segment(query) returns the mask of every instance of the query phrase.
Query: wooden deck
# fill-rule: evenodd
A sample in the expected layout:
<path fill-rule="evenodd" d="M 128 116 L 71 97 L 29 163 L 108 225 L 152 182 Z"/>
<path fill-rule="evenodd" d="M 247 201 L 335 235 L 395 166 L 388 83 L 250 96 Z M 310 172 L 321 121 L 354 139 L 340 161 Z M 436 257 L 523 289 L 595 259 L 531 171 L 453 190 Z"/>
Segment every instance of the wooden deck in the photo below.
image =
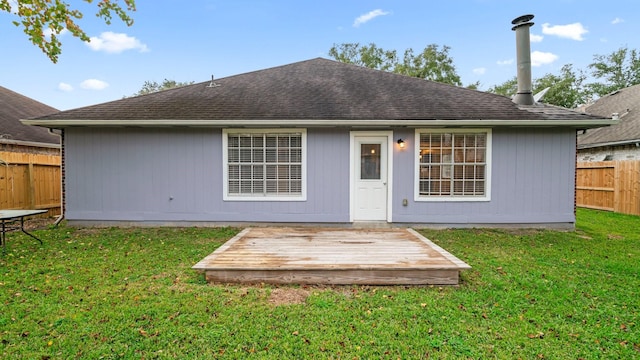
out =
<path fill-rule="evenodd" d="M 323 284 L 414 285 L 425 285 L 429 284 L 458 285 L 460 272 L 471 267 L 411 229 L 343 229 L 321 228 L 247 228 L 195 265 L 193 269 L 204 272 L 207 281 L 217 283 Z"/>

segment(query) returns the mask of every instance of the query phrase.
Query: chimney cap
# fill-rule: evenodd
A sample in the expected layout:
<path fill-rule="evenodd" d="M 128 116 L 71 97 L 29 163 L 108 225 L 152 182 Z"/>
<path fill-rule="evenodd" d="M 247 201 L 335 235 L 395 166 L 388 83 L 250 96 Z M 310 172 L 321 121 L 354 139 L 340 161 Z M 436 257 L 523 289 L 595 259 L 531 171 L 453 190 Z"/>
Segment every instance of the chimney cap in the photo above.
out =
<path fill-rule="evenodd" d="M 516 18 L 510 22 L 514 25 L 531 21 L 534 17 L 534 15 L 530 14 L 526 14 L 528 15 L 523 15 Z"/>

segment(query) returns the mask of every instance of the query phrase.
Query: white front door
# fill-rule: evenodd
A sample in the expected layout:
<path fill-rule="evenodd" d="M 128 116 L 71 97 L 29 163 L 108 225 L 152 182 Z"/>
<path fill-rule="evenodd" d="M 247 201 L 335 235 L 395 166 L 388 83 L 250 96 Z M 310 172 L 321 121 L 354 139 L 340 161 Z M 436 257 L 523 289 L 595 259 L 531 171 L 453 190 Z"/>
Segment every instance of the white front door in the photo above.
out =
<path fill-rule="evenodd" d="M 353 143 L 354 147 L 352 153 L 354 158 L 352 163 L 354 167 L 352 174 L 354 178 L 353 191 L 353 221 L 380 221 L 387 220 L 388 186 L 388 136 L 361 136 L 355 135 Z"/>

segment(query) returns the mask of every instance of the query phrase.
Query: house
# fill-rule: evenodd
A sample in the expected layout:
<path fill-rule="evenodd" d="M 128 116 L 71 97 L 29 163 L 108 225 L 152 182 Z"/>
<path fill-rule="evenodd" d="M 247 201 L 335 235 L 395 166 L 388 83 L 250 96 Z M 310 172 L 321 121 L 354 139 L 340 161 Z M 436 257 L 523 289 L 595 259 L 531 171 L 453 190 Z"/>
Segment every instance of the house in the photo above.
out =
<path fill-rule="evenodd" d="M 530 87 L 530 72 L 524 75 L 515 102 L 506 97 L 318 58 L 63 112 L 23 121 L 27 124 L 59 129 L 63 132 L 65 216 L 71 223 L 100 225 L 119 224 L 193 224 L 240 223 L 353 224 L 375 222 L 405 225 L 573 227 L 574 221 L 574 192 L 576 130 L 611 124 L 611 120 L 533 102 Z M 525 29 L 528 47 L 528 27 L 533 24 L 528 22 L 513 27 Z"/>
<path fill-rule="evenodd" d="M 619 123 L 608 127 L 590 129 L 578 135 L 578 162 L 620 160 L 640 160 L 640 85 L 635 85 L 614 92 L 599 99 L 584 109 L 588 113 L 603 117 L 613 117 L 619 119 Z"/>
<path fill-rule="evenodd" d="M 59 110 L 0 86 L 0 151 L 55 154 L 60 154 L 60 137 L 51 133 L 45 128 L 28 126 L 21 123 L 20 119 L 35 117 L 57 112 Z"/>

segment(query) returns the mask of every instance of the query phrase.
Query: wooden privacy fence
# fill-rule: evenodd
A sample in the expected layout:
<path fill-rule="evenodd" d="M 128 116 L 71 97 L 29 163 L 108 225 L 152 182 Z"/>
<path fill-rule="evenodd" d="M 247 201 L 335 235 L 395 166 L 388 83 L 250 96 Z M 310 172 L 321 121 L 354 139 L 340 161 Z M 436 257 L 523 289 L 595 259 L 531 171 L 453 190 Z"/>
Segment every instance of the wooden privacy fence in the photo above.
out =
<path fill-rule="evenodd" d="M 61 214 L 61 178 L 60 155 L 37 154 L 13 152 L 0 152 L 0 158 L 6 162 L 6 166 L 0 164 L 0 209 L 49 209 L 47 216 L 57 215 Z"/>
<path fill-rule="evenodd" d="M 576 205 L 581 207 L 618 212 L 629 214 L 640 215 L 640 160 L 621 160 L 616 161 L 577 163 L 576 184 Z"/>

